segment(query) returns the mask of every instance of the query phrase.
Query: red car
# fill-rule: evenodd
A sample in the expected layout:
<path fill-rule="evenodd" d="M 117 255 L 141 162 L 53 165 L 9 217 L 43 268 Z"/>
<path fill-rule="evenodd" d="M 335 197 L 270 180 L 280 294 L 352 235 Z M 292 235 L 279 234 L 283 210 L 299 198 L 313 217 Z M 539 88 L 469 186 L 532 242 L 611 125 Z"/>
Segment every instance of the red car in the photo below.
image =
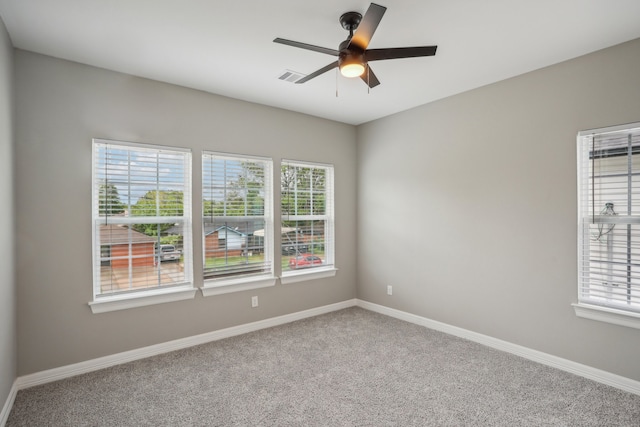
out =
<path fill-rule="evenodd" d="M 291 269 L 304 268 L 316 266 L 323 264 L 323 260 L 316 255 L 308 254 L 303 254 L 298 256 L 294 257 L 289 260 L 289 268 Z"/>

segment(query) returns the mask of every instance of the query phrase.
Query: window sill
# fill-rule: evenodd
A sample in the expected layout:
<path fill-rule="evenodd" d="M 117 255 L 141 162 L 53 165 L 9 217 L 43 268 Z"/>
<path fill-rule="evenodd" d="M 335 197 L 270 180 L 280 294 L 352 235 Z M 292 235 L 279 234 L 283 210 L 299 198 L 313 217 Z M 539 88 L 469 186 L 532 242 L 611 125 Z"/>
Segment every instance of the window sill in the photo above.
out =
<path fill-rule="evenodd" d="M 94 314 L 121 310 L 176 301 L 194 299 L 197 289 L 189 285 L 158 290 L 143 291 L 138 293 L 124 294 L 113 296 L 108 296 L 100 297 L 88 304 Z"/>
<path fill-rule="evenodd" d="M 200 289 L 204 297 L 210 296 L 236 292 L 274 286 L 276 282 L 276 277 L 270 276 L 259 276 L 261 277 L 238 278 L 234 279 L 205 281 L 204 287 L 203 285 Z"/>
<path fill-rule="evenodd" d="M 571 304 L 574 308 L 576 316 L 589 319 L 633 328 L 640 329 L 640 313 L 635 313 L 617 309 L 583 303 Z"/>
<path fill-rule="evenodd" d="M 280 279 L 282 284 L 287 284 L 310 280 L 313 280 L 322 278 L 331 277 L 335 276 L 338 269 L 333 267 L 328 267 L 324 268 L 312 268 L 304 270 L 286 273 L 286 276 L 284 273 Z"/>

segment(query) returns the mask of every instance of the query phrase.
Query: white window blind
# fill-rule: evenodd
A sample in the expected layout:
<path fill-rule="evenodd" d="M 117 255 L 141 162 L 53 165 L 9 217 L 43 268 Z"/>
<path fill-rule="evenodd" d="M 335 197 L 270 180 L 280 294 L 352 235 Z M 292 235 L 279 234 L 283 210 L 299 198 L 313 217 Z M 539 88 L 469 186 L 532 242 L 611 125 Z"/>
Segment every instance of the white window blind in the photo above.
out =
<path fill-rule="evenodd" d="M 191 155 L 190 150 L 94 139 L 93 144 L 93 204 L 94 300 L 102 296 L 154 290 L 180 285 L 192 285 L 191 224 Z"/>
<path fill-rule="evenodd" d="M 578 136 L 579 232 L 579 302 L 634 312 L 640 312 L 640 122 L 631 125 L 580 132 Z"/>
<path fill-rule="evenodd" d="M 273 191 L 272 180 L 273 172 L 271 159 L 204 152 L 202 157 L 203 239 L 204 267 L 203 271 L 204 279 L 224 280 L 247 276 L 273 276 Z"/>
<path fill-rule="evenodd" d="M 333 166 L 283 160 L 281 167 L 281 213 L 282 265 L 283 277 L 295 271 L 303 271 L 325 267 L 334 267 L 334 171 Z"/>

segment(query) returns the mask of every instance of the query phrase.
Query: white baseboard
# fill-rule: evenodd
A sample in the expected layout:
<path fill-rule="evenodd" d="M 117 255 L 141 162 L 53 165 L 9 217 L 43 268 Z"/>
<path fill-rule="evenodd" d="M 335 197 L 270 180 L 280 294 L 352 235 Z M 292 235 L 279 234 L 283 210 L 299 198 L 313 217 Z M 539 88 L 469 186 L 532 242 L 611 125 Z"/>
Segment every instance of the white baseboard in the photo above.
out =
<path fill-rule="evenodd" d="M 357 306 L 372 311 L 422 326 L 472 341 L 493 348 L 516 355 L 535 362 L 555 368 L 607 385 L 635 394 L 640 396 L 640 382 L 615 374 L 525 347 L 478 333 L 419 316 L 384 306 L 357 299 Z"/>
<path fill-rule="evenodd" d="M 16 382 L 17 390 L 23 389 L 82 374 L 133 361 L 218 340 L 284 324 L 303 319 L 355 306 L 357 301 L 353 299 L 329 305 L 237 326 L 150 346 L 60 367 L 23 376 L 17 378 Z"/>
<path fill-rule="evenodd" d="M 15 380 L 10 390 L 9 394 L 0 414 L 0 427 L 4 427 L 8 419 L 8 417 L 16 397 L 18 389 L 17 385 Z"/>

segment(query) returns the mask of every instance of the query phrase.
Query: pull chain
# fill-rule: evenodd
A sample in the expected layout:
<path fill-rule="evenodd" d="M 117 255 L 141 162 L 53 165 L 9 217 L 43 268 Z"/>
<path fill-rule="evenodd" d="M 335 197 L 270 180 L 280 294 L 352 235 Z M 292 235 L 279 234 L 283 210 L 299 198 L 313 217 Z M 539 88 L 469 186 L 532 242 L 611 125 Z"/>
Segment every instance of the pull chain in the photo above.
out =
<path fill-rule="evenodd" d="M 370 68 L 368 64 L 368 62 L 366 66 L 367 68 L 367 90 L 368 96 L 370 93 Z"/>

